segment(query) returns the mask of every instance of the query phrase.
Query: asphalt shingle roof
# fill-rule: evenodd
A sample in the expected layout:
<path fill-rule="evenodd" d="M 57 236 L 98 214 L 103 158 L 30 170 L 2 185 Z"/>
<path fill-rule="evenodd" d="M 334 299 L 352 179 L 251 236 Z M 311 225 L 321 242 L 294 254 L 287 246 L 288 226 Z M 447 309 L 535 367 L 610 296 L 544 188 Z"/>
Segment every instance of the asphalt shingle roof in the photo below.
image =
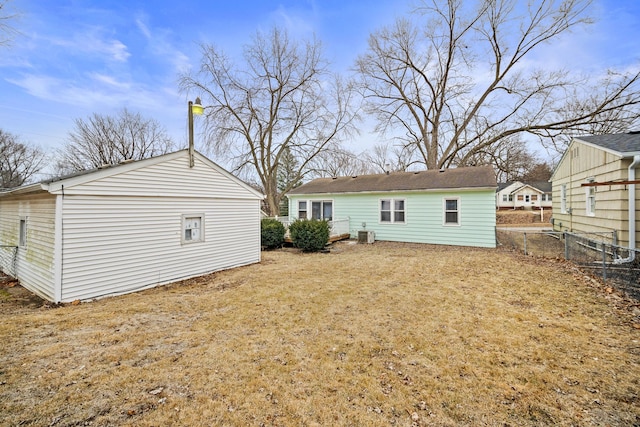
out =
<path fill-rule="evenodd" d="M 622 154 L 636 153 L 640 153 L 640 132 L 630 132 L 626 133 L 598 135 L 576 137 L 576 139 Z"/>
<path fill-rule="evenodd" d="M 415 172 L 397 172 L 386 174 L 364 175 L 351 177 L 319 178 L 294 189 L 288 193 L 292 195 L 303 194 L 323 194 L 373 192 L 430 190 L 468 188 L 496 188 L 497 184 L 492 167 L 488 166 L 472 167 L 437 170 L 430 170 Z"/>

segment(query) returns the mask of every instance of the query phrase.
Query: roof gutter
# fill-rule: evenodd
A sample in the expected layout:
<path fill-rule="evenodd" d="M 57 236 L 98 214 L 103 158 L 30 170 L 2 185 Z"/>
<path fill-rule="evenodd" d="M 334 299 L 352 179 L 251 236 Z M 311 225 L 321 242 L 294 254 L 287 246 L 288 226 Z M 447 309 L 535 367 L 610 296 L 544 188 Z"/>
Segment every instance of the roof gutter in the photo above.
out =
<path fill-rule="evenodd" d="M 615 260 L 615 263 L 626 263 L 635 260 L 636 238 L 636 184 L 629 184 L 628 195 L 628 232 L 629 236 L 628 240 L 629 254 L 628 258 Z M 640 154 L 635 154 L 632 162 L 629 166 L 628 173 L 628 181 L 636 181 L 636 169 L 640 164 Z"/>

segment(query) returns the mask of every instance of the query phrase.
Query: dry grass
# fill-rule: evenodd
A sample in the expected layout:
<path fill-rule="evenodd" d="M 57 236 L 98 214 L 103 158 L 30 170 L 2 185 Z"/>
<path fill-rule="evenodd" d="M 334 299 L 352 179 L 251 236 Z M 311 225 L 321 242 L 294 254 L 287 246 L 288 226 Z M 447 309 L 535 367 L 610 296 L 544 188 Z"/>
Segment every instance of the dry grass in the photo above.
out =
<path fill-rule="evenodd" d="M 331 254 L 303 254 L 290 250 L 263 253 L 262 263 L 171 286 L 85 304 L 41 309 L 10 307 L 3 303 L 0 326 L 0 425 L 136 425 L 246 425 L 317 426 L 323 425 L 476 426 L 604 425 L 623 426 L 640 424 L 640 331 L 627 302 L 563 263 L 544 264 L 539 260 L 495 250 L 378 243 L 371 245 L 337 244 Z"/>
<path fill-rule="evenodd" d="M 551 227 L 550 219 L 553 213 L 551 209 L 546 209 L 543 211 L 544 221 L 539 210 L 498 210 L 496 213 L 496 222 L 498 226 L 516 226 L 520 227 L 528 225 L 535 226 L 547 225 Z"/>

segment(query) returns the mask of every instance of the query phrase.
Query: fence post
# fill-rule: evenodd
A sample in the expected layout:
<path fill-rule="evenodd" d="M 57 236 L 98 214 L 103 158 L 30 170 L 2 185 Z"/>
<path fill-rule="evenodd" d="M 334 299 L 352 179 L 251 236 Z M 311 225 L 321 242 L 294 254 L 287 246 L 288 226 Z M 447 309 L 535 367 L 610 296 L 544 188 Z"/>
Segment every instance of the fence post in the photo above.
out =
<path fill-rule="evenodd" d="M 563 232 L 563 237 L 565 244 L 565 260 L 569 260 L 569 246 L 566 232 Z"/>
<path fill-rule="evenodd" d="M 527 243 L 526 232 L 523 232 L 524 240 L 524 255 L 527 255 Z"/>
<path fill-rule="evenodd" d="M 606 282 L 606 258 L 606 246 L 603 242 L 602 247 L 602 267 L 603 271 L 602 275 L 603 277 L 603 282 L 607 283 Z"/>

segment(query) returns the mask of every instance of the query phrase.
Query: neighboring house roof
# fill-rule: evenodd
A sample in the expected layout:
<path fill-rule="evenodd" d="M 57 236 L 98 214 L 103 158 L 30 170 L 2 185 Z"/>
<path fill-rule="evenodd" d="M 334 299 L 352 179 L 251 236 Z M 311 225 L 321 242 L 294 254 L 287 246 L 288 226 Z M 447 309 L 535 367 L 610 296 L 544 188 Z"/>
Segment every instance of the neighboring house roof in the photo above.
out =
<path fill-rule="evenodd" d="M 524 187 L 530 187 L 543 193 L 550 193 L 552 190 L 552 186 L 551 182 L 547 181 L 524 182 L 516 181 L 510 181 L 512 182 L 497 183 L 498 187 L 497 192 L 501 192 L 509 187 L 514 184 L 520 184 L 513 189 L 510 193 L 514 193 Z"/>
<path fill-rule="evenodd" d="M 629 132 L 627 133 L 596 135 L 576 137 L 576 139 L 586 143 L 591 144 L 624 157 L 640 154 L 640 132 Z"/>
<path fill-rule="evenodd" d="M 573 138 L 570 144 L 570 147 L 574 140 L 606 151 L 623 158 L 629 158 L 640 154 L 640 131 L 630 131 L 632 132 L 614 134 L 592 135 L 582 136 Z M 567 148 L 562 155 L 553 172 L 550 181 L 553 181 L 556 173 L 564 161 L 570 150 Z"/>
<path fill-rule="evenodd" d="M 492 167 L 488 166 L 472 167 L 436 170 L 430 170 L 415 172 L 397 172 L 386 174 L 365 175 L 348 177 L 318 178 L 290 191 L 289 195 L 314 194 L 323 194 L 373 192 L 432 190 L 470 188 L 488 188 L 495 189 L 497 184 Z"/>
<path fill-rule="evenodd" d="M 165 161 L 188 156 L 188 149 L 178 151 L 158 156 L 135 161 L 131 160 L 124 161 L 119 164 L 110 165 L 90 170 L 83 171 L 42 181 L 34 184 L 30 184 L 0 192 L 0 197 L 20 194 L 42 192 L 59 192 L 63 189 L 93 181 L 99 179 L 125 172 L 153 165 Z M 261 199 L 265 196 L 200 153 L 196 152 L 193 154 L 201 161 L 228 178 L 234 181 L 254 196 Z M 185 167 L 186 174 L 189 168 Z"/>
<path fill-rule="evenodd" d="M 509 181 L 511 182 L 503 182 L 497 183 L 497 190 L 495 191 L 499 192 L 514 184 L 514 181 Z"/>
<path fill-rule="evenodd" d="M 537 181 L 533 182 L 528 182 L 527 184 L 532 187 L 537 189 L 543 192 L 548 193 L 552 192 L 552 183 L 549 181 Z"/>

